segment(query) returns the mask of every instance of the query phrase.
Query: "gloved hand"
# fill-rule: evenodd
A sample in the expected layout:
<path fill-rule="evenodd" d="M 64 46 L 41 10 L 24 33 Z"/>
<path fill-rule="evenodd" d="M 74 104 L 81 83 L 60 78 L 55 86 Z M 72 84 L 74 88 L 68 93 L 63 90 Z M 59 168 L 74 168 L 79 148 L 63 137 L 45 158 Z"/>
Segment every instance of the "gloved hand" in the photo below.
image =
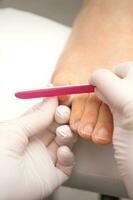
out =
<path fill-rule="evenodd" d="M 131 199 L 133 199 L 133 188 L 132 190 L 133 184 L 133 62 L 126 62 L 128 63 L 123 63 L 113 68 L 113 72 L 104 69 L 102 70 L 97 71 L 92 75 L 90 83 L 96 86 L 96 90 L 95 90 L 98 96 L 107 104 L 108 104 L 112 112 L 113 116 L 114 123 L 113 142 L 115 152 L 115 156 L 120 173 L 123 179 Z"/>
<path fill-rule="evenodd" d="M 71 148 L 76 140 L 76 135 L 73 135 L 67 124 L 57 128 L 57 124 L 54 121 L 54 114 L 56 110 L 58 103 L 57 98 L 44 99 L 42 103 L 40 103 L 35 106 L 18 119 L 11 121 L 0 123 L 0 200 L 36 200 L 44 198 L 50 194 L 59 186 L 65 181 L 66 181 L 71 173 L 74 163 L 74 156 L 72 152 L 69 147 L 70 146 Z M 58 119 L 62 116 L 58 113 Z M 57 130 L 55 135 L 55 131 L 56 127 Z"/>

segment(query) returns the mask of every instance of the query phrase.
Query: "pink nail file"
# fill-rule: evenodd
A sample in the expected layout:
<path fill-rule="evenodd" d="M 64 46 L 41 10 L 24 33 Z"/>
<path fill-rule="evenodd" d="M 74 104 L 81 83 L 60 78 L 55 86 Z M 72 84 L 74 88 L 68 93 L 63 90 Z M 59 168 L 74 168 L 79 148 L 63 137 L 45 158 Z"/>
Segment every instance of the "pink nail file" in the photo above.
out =
<path fill-rule="evenodd" d="M 58 87 L 60 86 L 47 88 L 43 89 L 33 90 L 26 91 L 22 91 L 15 93 L 15 95 L 17 98 L 26 99 L 36 98 L 47 97 L 57 96 L 66 95 L 74 94 L 85 93 L 90 93 L 94 92 L 95 86 L 91 85 L 73 85 L 69 86 L 64 86 Z"/>

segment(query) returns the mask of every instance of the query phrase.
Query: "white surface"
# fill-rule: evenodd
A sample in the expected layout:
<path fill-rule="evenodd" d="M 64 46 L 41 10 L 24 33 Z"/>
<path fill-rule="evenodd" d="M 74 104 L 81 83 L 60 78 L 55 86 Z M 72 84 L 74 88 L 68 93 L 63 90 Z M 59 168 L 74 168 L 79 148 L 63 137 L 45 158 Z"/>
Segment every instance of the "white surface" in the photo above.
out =
<path fill-rule="evenodd" d="M 53 22 L 47 19 L 44 19 L 38 16 L 33 15 L 22 12 L 16 12 L 11 9 L 5 9 L 0 11 L 0 68 L 2 69 L 0 75 L 1 84 L 0 85 L 1 96 L 0 103 L 1 101 L 0 108 L 1 112 L 0 116 L 0 120 L 9 119 L 14 117 L 19 114 L 30 105 L 38 101 L 39 100 L 29 100 L 25 101 L 16 99 L 13 92 L 24 89 L 39 88 L 44 87 L 49 81 L 57 59 L 64 43 L 64 39 L 68 36 L 69 32 L 69 28 L 63 26 Z"/>
<path fill-rule="evenodd" d="M 1 82 L 0 87 L 1 94 L 0 101 L 0 121 L 13 118 L 17 116 L 30 106 L 40 100 L 22 100 L 16 99 L 13 95 L 16 90 L 42 87 L 48 83 L 57 59 L 69 34 L 69 28 L 50 21 L 46 19 L 29 14 L 7 9 L 9 10 L 0 10 L 0 15 L 0 70 L 1 68 L 0 77 Z M 110 194 L 118 196 L 126 196 L 126 192 L 118 173 L 115 164 L 113 157 L 112 145 L 104 146 L 100 146 L 87 142 L 81 140 L 75 149 L 77 156 L 77 164 L 72 177 L 68 184 L 70 186 L 107 194 Z"/>
<path fill-rule="evenodd" d="M 99 200 L 99 195 L 95 193 L 81 190 L 76 189 L 72 189 L 68 187 L 64 187 L 64 186 L 60 188 L 55 192 L 53 194 L 50 198 L 47 199 L 50 200 L 69 200 L 67 199 L 73 200 L 71 199 L 76 200 Z"/>

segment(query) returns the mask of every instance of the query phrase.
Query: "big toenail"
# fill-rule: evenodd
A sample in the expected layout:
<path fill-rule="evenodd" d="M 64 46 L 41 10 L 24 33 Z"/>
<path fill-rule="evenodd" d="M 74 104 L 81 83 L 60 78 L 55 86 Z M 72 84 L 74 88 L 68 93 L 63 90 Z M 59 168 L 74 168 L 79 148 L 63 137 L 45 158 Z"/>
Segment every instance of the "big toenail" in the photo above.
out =
<path fill-rule="evenodd" d="M 99 130 L 96 135 L 95 138 L 98 140 L 102 139 L 100 140 L 107 140 L 105 141 L 110 140 L 110 135 L 108 130 L 104 128 L 103 128 L 99 129 Z"/>

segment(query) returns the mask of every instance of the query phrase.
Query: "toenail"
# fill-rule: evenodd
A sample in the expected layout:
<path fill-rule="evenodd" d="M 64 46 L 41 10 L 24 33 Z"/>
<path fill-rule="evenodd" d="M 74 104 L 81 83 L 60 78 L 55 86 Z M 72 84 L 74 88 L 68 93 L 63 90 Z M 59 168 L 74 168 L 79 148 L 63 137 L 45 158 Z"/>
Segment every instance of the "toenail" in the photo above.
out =
<path fill-rule="evenodd" d="M 100 130 L 96 133 L 95 138 L 96 140 L 100 140 L 109 141 L 110 139 L 110 135 L 108 130 L 104 128 L 103 128 L 99 129 Z"/>
<path fill-rule="evenodd" d="M 91 134 L 93 131 L 93 126 L 91 125 L 86 125 L 81 131 L 82 134 L 85 135 L 91 135 Z"/>

